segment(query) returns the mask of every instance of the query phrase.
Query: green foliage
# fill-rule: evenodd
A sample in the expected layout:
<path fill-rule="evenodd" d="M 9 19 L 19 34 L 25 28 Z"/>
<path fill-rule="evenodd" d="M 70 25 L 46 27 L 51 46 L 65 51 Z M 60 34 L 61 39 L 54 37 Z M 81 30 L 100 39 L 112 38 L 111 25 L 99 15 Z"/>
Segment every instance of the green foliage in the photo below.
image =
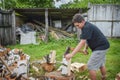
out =
<path fill-rule="evenodd" d="M 68 4 L 64 4 L 59 7 L 61 8 L 84 8 L 88 7 L 88 3 L 95 4 L 120 4 L 120 0 L 73 0 L 75 1 L 71 3 L 70 1 Z"/>
<path fill-rule="evenodd" d="M 107 74 L 108 77 L 108 80 L 113 80 L 113 79 L 116 75 L 119 71 L 120 73 L 120 65 L 118 61 L 120 61 L 120 57 L 119 59 L 120 55 L 120 51 L 119 46 L 120 48 L 119 42 L 120 44 L 120 39 L 111 39 L 109 40 L 111 44 L 110 45 L 110 50 L 109 48 L 107 55 L 107 59 L 106 63 L 107 65 L 106 64 L 107 67 L 108 76 Z M 111 74 L 112 74 L 112 75 L 111 76 Z"/>
<path fill-rule="evenodd" d="M 75 0 L 73 3 L 69 2 L 71 3 L 61 5 L 60 8 L 86 8 L 88 4 L 88 0 L 80 0 L 82 1 Z"/>
<path fill-rule="evenodd" d="M 26 7 L 33 8 L 43 8 L 54 7 L 53 4 L 53 0 L 18 0 L 20 4 L 21 2 L 23 4 L 24 1 L 24 5 L 30 5 Z M 20 7 L 22 6 L 17 5 Z"/>
<path fill-rule="evenodd" d="M 54 7 L 53 0 L 2 0 L 1 4 L 0 2 L 0 7 L 5 8 L 3 9 L 17 8 L 49 8 Z"/>
<path fill-rule="evenodd" d="M 7 8 L 11 9 L 13 6 L 16 6 L 16 1 L 14 0 L 1 0 L 0 7 L 2 7 L 6 9 Z"/>
<path fill-rule="evenodd" d="M 54 4 L 54 0 L 1 0 L 0 7 L 2 7 L 4 9 L 19 8 L 51 8 L 55 7 Z M 70 2 L 66 4 L 61 5 L 60 8 L 86 8 L 88 5 L 88 3 L 97 4 L 120 4 L 120 0 L 74 0 L 74 2 Z"/>

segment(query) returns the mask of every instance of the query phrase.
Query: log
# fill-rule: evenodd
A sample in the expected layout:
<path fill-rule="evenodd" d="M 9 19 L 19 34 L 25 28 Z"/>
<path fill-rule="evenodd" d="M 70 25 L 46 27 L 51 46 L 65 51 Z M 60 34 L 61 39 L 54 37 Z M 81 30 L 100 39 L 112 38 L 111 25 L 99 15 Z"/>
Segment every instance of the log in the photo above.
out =
<path fill-rule="evenodd" d="M 12 73 L 8 66 L 2 58 L 0 56 L 0 59 L 5 66 L 6 68 L 10 73 L 11 75 Z"/>
<path fill-rule="evenodd" d="M 46 7 L 45 12 L 45 37 L 44 41 L 47 42 L 48 42 L 48 34 L 49 36 L 48 32 L 49 31 L 48 28 L 49 30 L 48 22 L 48 9 Z"/>
<path fill-rule="evenodd" d="M 51 63 L 47 64 L 49 63 L 44 63 L 40 65 L 42 66 L 40 67 L 42 67 L 44 71 L 49 72 L 53 71 L 55 68 L 54 64 L 49 64 Z"/>
<path fill-rule="evenodd" d="M 67 64 L 68 68 L 68 76 L 72 75 L 71 74 L 71 60 L 72 59 L 68 60 L 68 66 Z"/>
<path fill-rule="evenodd" d="M 56 62 L 55 57 L 56 59 L 56 51 L 54 50 L 51 51 L 50 63 L 52 63 L 52 64 Z"/>
<path fill-rule="evenodd" d="M 74 73 L 74 71 L 81 72 L 87 69 L 87 65 L 83 63 L 82 63 L 75 62 L 71 64 L 71 69 Z"/>
<path fill-rule="evenodd" d="M 67 47 L 67 48 L 64 54 L 62 64 L 61 70 L 62 70 L 61 74 L 68 76 L 72 75 L 71 74 L 71 59 L 67 60 L 66 61 L 65 55 L 69 54 L 70 52 L 70 47 Z"/>
<path fill-rule="evenodd" d="M 70 27 L 71 24 L 72 26 L 72 23 L 71 23 L 68 24 L 64 27 L 61 29 L 66 30 Z"/>
<path fill-rule="evenodd" d="M 43 57 L 45 63 L 52 64 L 56 63 L 56 59 L 55 61 L 56 57 L 56 51 L 55 50 L 51 50 L 49 55 L 48 53 L 47 55 Z"/>
<path fill-rule="evenodd" d="M 67 68 L 68 74 L 66 75 L 70 76 L 71 72 L 71 59 L 67 60 Z M 66 50 L 66 53 L 65 51 L 64 56 L 70 53 L 70 48 L 69 46 Z"/>
<path fill-rule="evenodd" d="M 54 32 L 56 31 L 51 31 L 50 33 L 52 37 L 58 40 L 59 38 L 59 36 Z"/>
<path fill-rule="evenodd" d="M 50 72 L 54 70 L 55 68 L 56 59 L 55 61 L 56 55 L 56 51 L 55 50 L 51 50 L 49 55 L 48 53 L 47 55 L 43 57 L 43 60 L 41 66 L 43 69 L 44 70 L 48 72 Z"/>
<path fill-rule="evenodd" d="M 65 31 L 60 30 L 52 27 L 50 25 L 49 27 L 49 31 L 55 31 L 63 33 L 65 36 L 72 37 L 74 36 L 74 34 L 70 34 Z M 36 20 L 32 20 L 39 25 L 41 25 L 41 27 L 45 28 L 45 24 L 39 22 L 39 21 Z"/>
<path fill-rule="evenodd" d="M 119 72 L 116 76 L 115 80 L 120 80 L 120 74 Z"/>
<path fill-rule="evenodd" d="M 46 80 L 75 80 L 75 75 L 73 73 L 69 76 L 64 76 L 60 73 L 62 72 L 57 71 L 53 71 L 55 72 L 45 73 Z"/>
<path fill-rule="evenodd" d="M 46 31 L 44 29 L 39 26 L 35 24 L 33 25 L 35 25 L 35 29 L 40 32 Z"/>
<path fill-rule="evenodd" d="M 6 53 L 7 55 L 10 50 L 10 48 L 2 48 L 0 45 L 0 57 L 6 56 Z"/>
<path fill-rule="evenodd" d="M 39 73 L 39 69 L 35 66 L 33 64 L 32 67 L 35 71 L 35 72 Z"/>

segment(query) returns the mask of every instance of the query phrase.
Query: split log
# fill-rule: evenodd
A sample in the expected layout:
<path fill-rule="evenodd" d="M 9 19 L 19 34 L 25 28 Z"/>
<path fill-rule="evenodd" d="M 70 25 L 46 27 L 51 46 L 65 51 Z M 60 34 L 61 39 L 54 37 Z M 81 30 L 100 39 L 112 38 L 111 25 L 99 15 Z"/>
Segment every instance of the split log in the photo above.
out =
<path fill-rule="evenodd" d="M 52 64 L 56 63 L 56 59 L 55 61 L 56 57 L 56 51 L 55 50 L 51 50 L 49 55 L 48 53 L 47 55 L 43 57 L 43 62 L 45 63 L 47 63 L 50 64 L 48 63 Z"/>
<path fill-rule="evenodd" d="M 10 48 L 0 48 L 0 57 L 6 56 L 6 53 L 7 55 L 10 50 Z"/>
<path fill-rule="evenodd" d="M 35 24 L 33 25 L 35 25 L 35 29 L 40 32 L 46 31 L 43 29 L 45 28 L 42 28 L 39 26 Z"/>
<path fill-rule="evenodd" d="M 35 72 L 39 73 L 39 69 L 35 66 L 33 64 L 32 67 L 35 71 Z"/>
<path fill-rule="evenodd" d="M 51 31 L 50 33 L 52 37 L 56 39 L 57 40 L 59 40 L 61 38 L 65 38 L 66 36 L 59 32 Z"/>
<path fill-rule="evenodd" d="M 42 67 L 44 71 L 49 72 L 53 71 L 55 68 L 54 64 L 43 63 L 41 66 Z"/>
<path fill-rule="evenodd" d="M 66 36 L 59 32 L 56 32 L 57 36 L 60 38 L 65 38 Z"/>
<path fill-rule="evenodd" d="M 51 50 L 50 54 L 49 54 L 43 58 L 45 60 L 42 62 L 45 62 L 41 64 L 41 66 L 43 69 L 44 70 L 48 72 L 50 72 L 54 70 L 55 69 L 55 65 L 54 65 L 56 62 L 55 57 L 56 59 L 56 51 L 55 50 Z"/>
<path fill-rule="evenodd" d="M 58 40 L 59 38 L 59 36 L 54 32 L 56 31 L 51 31 L 50 33 L 52 37 Z"/>
<path fill-rule="evenodd" d="M 68 60 L 68 66 L 67 64 L 68 68 L 68 76 L 72 75 L 71 74 L 71 60 L 72 59 Z"/>
<path fill-rule="evenodd" d="M 120 80 L 120 74 L 119 72 L 116 76 L 115 80 Z"/>
<path fill-rule="evenodd" d="M 67 66 L 68 76 L 70 76 L 71 72 L 71 68 L 70 70 L 71 66 L 71 59 L 67 60 Z M 70 48 L 69 46 L 66 50 L 65 54 L 64 52 L 64 58 L 65 56 L 66 55 L 70 53 Z"/>
<path fill-rule="evenodd" d="M 74 73 L 74 71 L 81 72 L 87 69 L 87 65 L 83 63 L 82 63 L 75 62 L 71 64 L 71 69 Z"/>
<path fill-rule="evenodd" d="M 73 73 L 69 76 L 64 76 L 60 73 L 62 72 L 56 71 L 54 72 L 47 73 L 45 74 L 46 80 L 75 80 L 75 75 Z"/>
<path fill-rule="evenodd" d="M 66 55 L 70 53 L 70 47 L 67 47 L 67 48 L 63 56 L 62 63 L 62 64 L 58 70 L 59 71 L 61 71 L 61 74 L 65 76 L 70 76 L 71 74 L 71 59 L 67 60 L 65 57 Z"/>
<path fill-rule="evenodd" d="M 54 28 L 50 26 L 49 27 L 49 31 L 54 31 L 52 30 L 63 33 L 64 35 L 69 37 L 73 37 L 75 35 L 65 32 L 67 31 L 64 31 Z M 45 28 L 45 24 L 41 23 L 38 21 L 36 20 L 32 20 L 39 25 L 41 25 L 41 27 Z"/>
<path fill-rule="evenodd" d="M 56 62 L 55 57 L 56 59 L 56 51 L 55 50 L 51 50 L 51 52 L 50 63 L 52 63 L 52 64 Z"/>

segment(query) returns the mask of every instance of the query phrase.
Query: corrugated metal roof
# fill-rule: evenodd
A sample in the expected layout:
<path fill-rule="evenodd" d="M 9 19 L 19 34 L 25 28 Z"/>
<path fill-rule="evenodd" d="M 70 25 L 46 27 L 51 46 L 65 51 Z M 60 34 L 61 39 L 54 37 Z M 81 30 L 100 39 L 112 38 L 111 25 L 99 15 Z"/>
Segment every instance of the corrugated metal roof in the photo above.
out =
<path fill-rule="evenodd" d="M 48 13 L 49 17 L 52 17 L 54 19 L 60 18 L 64 19 L 71 18 L 74 14 L 79 12 L 82 13 L 86 12 L 88 9 L 89 8 L 63 8 L 65 9 L 57 8 L 48 8 Z M 43 16 L 44 18 L 45 12 L 45 8 L 17 8 L 13 10 L 16 10 L 14 11 L 25 16 L 41 16 L 42 17 Z"/>

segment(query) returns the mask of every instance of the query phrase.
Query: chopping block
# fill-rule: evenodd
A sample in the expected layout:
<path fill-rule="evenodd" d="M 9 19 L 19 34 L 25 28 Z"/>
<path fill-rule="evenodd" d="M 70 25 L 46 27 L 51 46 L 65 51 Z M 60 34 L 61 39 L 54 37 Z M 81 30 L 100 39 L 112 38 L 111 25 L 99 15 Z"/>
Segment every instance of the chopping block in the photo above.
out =
<path fill-rule="evenodd" d="M 46 73 L 45 76 L 45 80 L 75 80 L 75 76 L 72 72 L 70 75 L 71 76 L 66 76 L 62 75 L 60 71 L 53 71 L 55 72 Z"/>

